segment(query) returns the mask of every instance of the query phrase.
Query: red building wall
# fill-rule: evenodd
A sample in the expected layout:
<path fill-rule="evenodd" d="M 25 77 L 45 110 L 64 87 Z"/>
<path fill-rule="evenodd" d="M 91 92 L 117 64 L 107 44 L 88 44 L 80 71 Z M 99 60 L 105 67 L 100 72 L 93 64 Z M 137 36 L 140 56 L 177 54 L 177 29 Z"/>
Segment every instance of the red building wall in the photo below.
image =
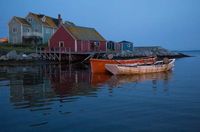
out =
<path fill-rule="evenodd" d="M 81 40 L 83 41 L 79 40 L 78 39 L 77 46 L 77 51 L 79 51 L 86 52 L 95 50 L 93 48 L 92 50 L 91 44 L 95 42 L 93 41 L 89 41 Z M 106 51 L 106 41 L 101 41 L 99 44 L 99 48 L 96 50 L 101 51 Z"/>
<path fill-rule="evenodd" d="M 89 51 L 88 47 L 89 43 L 88 41 L 80 40 L 78 40 L 77 43 L 77 51 L 80 52 L 88 52 Z"/>
<path fill-rule="evenodd" d="M 65 30 L 64 27 L 61 26 L 54 34 L 51 38 L 50 40 L 49 47 L 50 48 L 59 48 L 59 41 L 63 41 L 64 43 L 64 49 L 65 47 L 67 51 L 70 48 L 73 53 L 75 50 L 75 40 L 70 34 L 70 33 Z M 95 50 L 91 48 L 91 43 L 94 43 L 94 41 L 84 40 L 77 40 L 77 52 L 88 52 L 93 50 Z M 106 51 L 106 41 L 100 41 L 98 51 Z"/>
<path fill-rule="evenodd" d="M 73 37 L 64 29 L 65 28 L 61 26 L 55 33 L 51 38 L 50 41 L 49 47 L 52 48 L 59 48 L 59 41 L 63 41 L 64 43 L 64 48 L 67 48 L 67 51 L 70 47 L 71 51 L 75 51 L 75 41 Z"/>
<path fill-rule="evenodd" d="M 81 45 L 81 41 L 79 39 L 77 42 L 77 51 L 80 52 L 82 48 Z"/>
<path fill-rule="evenodd" d="M 115 43 L 115 51 L 117 52 L 121 52 L 121 44 L 119 43 Z"/>
<path fill-rule="evenodd" d="M 106 51 L 106 41 L 101 41 L 99 46 L 99 50 L 102 51 Z"/>
<path fill-rule="evenodd" d="M 90 42 L 85 40 L 86 41 L 82 41 L 82 47 L 83 51 L 90 51 Z"/>

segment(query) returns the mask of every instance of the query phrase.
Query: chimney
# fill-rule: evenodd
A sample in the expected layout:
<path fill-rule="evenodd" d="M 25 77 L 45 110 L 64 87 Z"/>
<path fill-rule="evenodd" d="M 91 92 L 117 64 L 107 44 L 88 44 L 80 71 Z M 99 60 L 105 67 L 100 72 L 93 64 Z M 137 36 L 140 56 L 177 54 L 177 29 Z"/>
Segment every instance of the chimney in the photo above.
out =
<path fill-rule="evenodd" d="M 62 19 L 60 14 L 58 14 L 58 25 L 59 27 L 62 23 Z"/>

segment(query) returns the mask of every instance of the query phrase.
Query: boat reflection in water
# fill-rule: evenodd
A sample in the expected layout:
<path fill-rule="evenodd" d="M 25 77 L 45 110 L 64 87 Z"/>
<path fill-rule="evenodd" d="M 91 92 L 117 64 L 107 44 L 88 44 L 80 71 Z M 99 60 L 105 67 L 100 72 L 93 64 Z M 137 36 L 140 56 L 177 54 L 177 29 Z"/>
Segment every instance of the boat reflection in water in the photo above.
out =
<path fill-rule="evenodd" d="M 91 77 L 91 85 L 94 86 L 98 86 L 105 85 L 105 84 L 111 87 L 116 87 L 123 84 L 130 83 L 135 83 L 147 81 L 152 81 L 152 83 L 153 87 L 157 87 L 156 86 L 157 81 L 162 80 L 165 82 L 163 83 L 167 83 L 170 78 L 171 78 L 172 72 L 173 71 L 166 71 L 168 72 L 152 73 L 147 74 L 131 75 L 118 75 L 102 74 L 92 74 Z"/>
<path fill-rule="evenodd" d="M 95 90 L 90 87 L 90 74 L 88 70 L 88 68 L 84 68 L 83 66 L 77 65 L 72 66 L 64 65 L 57 65 L 53 66 L 48 66 L 45 71 L 45 76 L 49 79 L 51 83 L 51 87 L 53 88 L 55 93 L 61 97 L 62 96 L 71 96 L 84 95 L 91 94 L 89 93 Z"/>
<path fill-rule="evenodd" d="M 12 106 L 13 111 L 23 112 L 22 110 L 26 109 L 28 114 L 24 120 L 24 126 L 28 126 L 32 128 L 37 128 L 35 127 L 46 125 L 59 115 L 64 116 L 70 115 L 76 116 L 80 111 L 87 110 L 87 104 L 92 104 L 88 107 L 93 107 L 98 101 L 102 96 L 102 100 L 105 95 L 113 96 L 119 87 L 120 86 L 125 93 L 127 88 L 134 91 L 140 89 L 145 89 L 150 86 L 147 82 L 147 87 L 139 86 L 145 83 L 137 83 L 148 80 L 152 81 L 152 88 L 149 90 L 154 92 L 157 85 L 157 81 L 162 80 L 168 85 L 168 81 L 170 78 L 171 72 L 162 73 L 148 74 L 132 76 L 112 76 L 109 74 L 91 74 L 89 68 L 78 65 L 67 65 L 55 64 L 51 65 L 47 64 L 42 64 L 44 65 L 30 66 L 2 67 L 0 70 L 0 93 L 4 93 L 4 98 L 8 98 L 8 101 L 4 102 L 6 106 L 3 111 L 7 111 L 7 119 L 9 120 L 13 117 L 10 117 L 10 106 Z M 134 84 L 138 84 L 137 89 L 133 89 Z M 18 122 L 18 118 L 16 118 L 16 122 Z M 121 97 L 125 98 L 124 96 Z"/>
<path fill-rule="evenodd" d="M 51 65 L 43 64 L 44 65 L 30 66 L 4 67 L 1 68 L 0 81 L 1 86 L 8 86 L 10 95 L 7 95 L 12 103 L 16 109 L 30 109 L 31 111 L 46 110 L 51 109 L 52 103 L 56 101 L 63 102 L 68 102 L 73 101 L 77 99 L 81 96 L 96 96 L 96 89 L 90 87 L 90 73 L 88 68 L 84 68 L 81 66 L 71 66 L 66 65 L 56 64 Z"/>
<path fill-rule="evenodd" d="M 74 101 L 78 99 L 82 96 L 87 96 L 96 97 L 100 88 L 106 88 L 103 86 L 107 86 L 113 88 L 117 87 L 123 84 L 131 83 L 135 83 L 142 82 L 147 80 L 152 81 L 152 87 L 155 88 L 158 80 L 164 80 L 165 84 L 170 78 L 171 72 L 156 73 L 139 75 L 123 76 L 116 76 L 108 74 L 91 74 L 89 68 L 78 65 L 64 65 L 56 64 L 54 65 L 42 65 L 38 66 L 16 67 L 6 67 L 2 68 L 1 75 L 0 77 L 2 81 L 1 82 L 10 87 L 9 91 L 10 95 L 9 96 L 10 100 L 17 109 L 22 109 L 27 108 L 32 111 L 45 110 L 51 109 L 52 103 L 56 101 L 63 102 L 70 102 Z"/>

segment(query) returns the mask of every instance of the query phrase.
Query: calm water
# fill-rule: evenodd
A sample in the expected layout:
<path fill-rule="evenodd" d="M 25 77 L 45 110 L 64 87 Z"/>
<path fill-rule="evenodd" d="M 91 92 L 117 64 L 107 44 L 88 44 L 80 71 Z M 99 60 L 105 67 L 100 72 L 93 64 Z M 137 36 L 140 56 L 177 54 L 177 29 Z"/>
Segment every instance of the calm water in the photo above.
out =
<path fill-rule="evenodd" d="M 25 132 L 30 131 L 62 131 L 66 132 L 75 131 L 147 131 L 200 131 L 200 73 L 199 69 L 200 65 L 200 52 L 186 52 L 196 56 L 194 57 L 179 59 L 176 61 L 174 70 L 166 73 L 151 74 L 136 76 L 122 76 L 100 75 L 91 75 L 87 67 L 78 65 L 73 66 L 59 65 L 45 65 L 31 66 L 9 67 L 0 67 L 0 132 L 15 131 Z"/>

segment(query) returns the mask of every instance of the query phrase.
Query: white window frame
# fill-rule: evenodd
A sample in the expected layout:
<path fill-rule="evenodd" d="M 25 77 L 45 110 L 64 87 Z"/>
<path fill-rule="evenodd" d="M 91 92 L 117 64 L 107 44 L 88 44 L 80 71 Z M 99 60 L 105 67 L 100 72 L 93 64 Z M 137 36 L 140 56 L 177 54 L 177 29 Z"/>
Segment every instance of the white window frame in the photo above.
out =
<path fill-rule="evenodd" d="M 46 30 L 46 32 L 45 30 L 46 34 L 50 34 L 51 33 L 49 28 L 44 29 Z"/>
<path fill-rule="evenodd" d="M 13 37 L 13 43 L 16 44 L 17 42 L 17 37 Z"/>
<path fill-rule="evenodd" d="M 30 29 L 28 28 L 27 27 L 26 32 L 30 32 Z"/>
<path fill-rule="evenodd" d="M 59 47 L 62 48 L 64 47 L 64 41 L 59 41 Z"/>
<path fill-rule="evenodd" d="M 131 46 L 130 42 L 129 44 L 128 42 L 127 47 L 130 48 Z"/>
<path fill-rule="evenodd" d="M 28 22 L 32 22 L 32 17 L 28 17 Z"/>
<path fill-rule="evenodd" d="M 45 22 L 46 21 L 46 17 L 44 17 L 46 16 L 42 17 L 42 21 Z"/>
<path fill-rule="evenodd" d="M 15 27 L 13 27 L 12 30 L 13 33 L 17 33 L 17 28 Z"/>

